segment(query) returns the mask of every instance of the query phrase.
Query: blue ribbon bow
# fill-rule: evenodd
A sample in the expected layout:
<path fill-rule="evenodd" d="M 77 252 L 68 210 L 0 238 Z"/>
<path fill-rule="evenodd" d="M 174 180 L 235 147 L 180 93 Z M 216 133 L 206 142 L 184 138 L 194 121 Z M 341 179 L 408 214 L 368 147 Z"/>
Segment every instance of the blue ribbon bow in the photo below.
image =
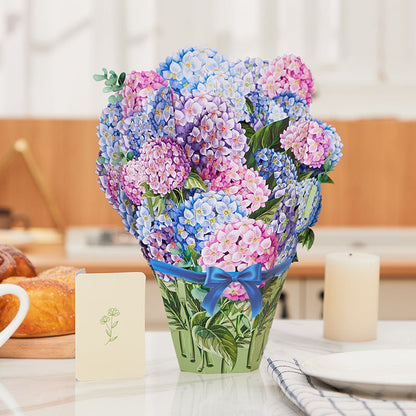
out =
<path fill-rule="evenodd" d="M 201 305 L 203 307 L 212 315 L 213 315 L 215 307 L 221 295 L 231 282 L 238 282 L 243 286 L 249 297 L 252 309 L 252 317 L 256 316 L 260 311 L 262 306 L 262 295 L 260 291 L 257 287 L 262 283 L 261 270 L 261 264 L 255 264 L 239 272 L 227 272 L 217 267 L 208 267 L 204 286 L 210 289 L 209 293 L 205 297 Z"/>
<path fill-rule="evenodd" d="M 214 312 L 216 305 L 223 291 L 233 282 L 237 282 L 241 284 L 248 294 L 251 305 L 253 319 L 261 311 L 262 305 L 262 295 L 258 287 L 262 283 L 277 275 L 286 272 L 293 260 L 292 256 L 282 263 L 266 271 L 261 271 L 261 264 L 254 264 L 239 272 L 227 272 L 217 267 L 208 267 L 206 273 L 196 272 L 156 260 L 150 258 L 149 262 L 154 271 L 172 276 L 178 278 L 182 278 L 193 283 L 201 284 L 210 289 L 210 290 L 200 305 L 212 316 Z"/>

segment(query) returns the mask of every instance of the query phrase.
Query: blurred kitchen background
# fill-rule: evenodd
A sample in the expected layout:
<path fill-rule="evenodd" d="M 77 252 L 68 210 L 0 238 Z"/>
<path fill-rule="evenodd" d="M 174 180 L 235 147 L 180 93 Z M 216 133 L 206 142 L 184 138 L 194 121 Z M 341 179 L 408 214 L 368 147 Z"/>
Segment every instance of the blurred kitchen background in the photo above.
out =
<path fill-rule="evenodd" d="M 166 322 L 156 284 L 135 243 L 122 231 L 120 218 L 107 202 L 97 183 L 95 168 L 98 146 L 96 135 L 97 118 L 107 101 L 101 85 L 93 81 L 92 76 L 104 67 L 120 72 L 156 69 L 160 62 L 180 49 L 190 46 L 208 46 L 231 58 L 259 57 L 270 60 L 287 52 L 299 55 L 312 71 L 316 89 L 310 109 L 314 117 L 327 121 L 336 128 L 344 143 L 343 156 L 332 177 L 336 184 L 323 186 L 323 207 L 316 228 L 316 242 L 311 251 L 299 250 L 300 263 L 291 266 L 279 315 L 290 318 L 321 318 L 324 256 L 327 251 L 359 250 L 381 255 L 380 319 L 416 319 L 416 171 L 414 164 L 416 143 L 416 0 L 175 0 L 0 0 L 0 208 L 0 242 L 8 242 L 22 248 L 39 270 L 61 264 L 74 264 L 93 272 L 142 270 L 148 275 L 147 322 L 149 329 L 166 328 Z"/>

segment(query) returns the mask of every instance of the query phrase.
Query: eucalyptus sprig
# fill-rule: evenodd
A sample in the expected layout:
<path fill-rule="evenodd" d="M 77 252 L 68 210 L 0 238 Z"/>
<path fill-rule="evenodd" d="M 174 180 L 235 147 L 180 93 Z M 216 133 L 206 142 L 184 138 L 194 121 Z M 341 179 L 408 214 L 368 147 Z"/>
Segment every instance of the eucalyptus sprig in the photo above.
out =
<path fill-rule="evenodd" d="M 109 71 L 105 68 L 103 68 L 103 74 L 94 74 L 92 78 L 96 81 L 103 81 L 106 86 L 102 89 L 104 93 L 109 93 L 111 92 L 116 93 L 122 90 L 126 75 L 123 71 L 119 76 L 112 70 Z M 114 94 L 110 95 L 108 99 L 111 104 L 115 104 L 123 99 L 122 94 Z"/>

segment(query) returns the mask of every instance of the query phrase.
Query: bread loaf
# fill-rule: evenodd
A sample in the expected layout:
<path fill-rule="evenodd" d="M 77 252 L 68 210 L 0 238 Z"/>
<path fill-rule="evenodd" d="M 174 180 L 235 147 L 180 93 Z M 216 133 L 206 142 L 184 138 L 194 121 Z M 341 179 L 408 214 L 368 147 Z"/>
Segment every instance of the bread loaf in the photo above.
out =
<path fill-rule="evenodd" d="M 9 283 L 19 285 L 28 293 L 30 304 L 28 312 L 24 320 L 12 337 L 38 337 L 70 334 L 75 332 L 75 274 L 81 270 L 71 267 L 55 267 L 39 274 L 38 276 L 29 278 L 19 276 L 15 276 L 4 279 L 1 283 Z M 0 330 L 4 329 L 11 321 L 17 312 L 19 306 L 19 302 L 18 298 L 12 295 L 5 295 L 0 298 Z"/>
<path fill-rule="evenodd" d="M 36 276 L 36 272 L 33 265 L 27 257 L 21 251 L 14 247 L 9 245 L 4 244 L 0 244 L 0 282 L 8 277 L 13 276 L 21 276 L 32 277 Z"/>

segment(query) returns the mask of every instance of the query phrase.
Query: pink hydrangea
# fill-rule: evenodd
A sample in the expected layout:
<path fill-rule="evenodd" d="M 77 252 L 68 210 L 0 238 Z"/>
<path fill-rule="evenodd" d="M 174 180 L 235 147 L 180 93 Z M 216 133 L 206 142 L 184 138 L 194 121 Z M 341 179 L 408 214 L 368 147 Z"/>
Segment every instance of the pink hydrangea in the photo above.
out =
<path fill-rule="evenodd" d="M 228 159 L 222 168 L 224 170 L 217 172 L 215 176 L 211 171 L 203 172 L 201 176 L 204 178 L 211 177 L 210 191 L 222 190 L 227 195 L 234 195 L 244 208 L 250 213 L 265 205 L 271 192 L 267 185 L 265 180 L 254 169 L 250 169 L 238 162 Z"/>
<path fill-rule="evenodd" d="M 223 295 L 229 299 L 235 301 L 243 301 L 247 299 L 248 297 L 246 290 L 244 289 L 242 285 L 238 283 L 233 282 L 224 290 Z"/>
<path fill-rule="evenodd" d="M 108 183 L 107 187 L 109 195 L 110 201 L 117 202 L 118 204 L 119 199 L 118 197 L 120 185 L 120 181 L 122 176 L 122 166 L 121 164 L 113 165 L 110 164 L 108 170 Z"/>
<path fill-rule="evenodd" d="M 135 180 L 141 180 L 141 182 L 136 182 L 137 186 L 141 183 L 146 182 L 155 193 L 164 196 L 174 189 L 182 186 L 186 181 L 191 169 L 190 162 L 186 155 L 182 145 L 170 136 L 148 139 L 142 147 L 140 156 L 134 164 L 137 174 L 137 178 L 132 178 Z"/>
<path fill-rule="evenodd" d="M 296 159 L 303 164 L 313 168 L 318 168 L 322 166 L 329 151 L 330 145 L 330 139 L 322 127 L 318 122 L 310 120 L 312 121 L 298 121 L 289 126 L 283 133 L 280 138 L 282 147 L 286 150 L 291 148 Z"/>
<path fill-rule="evenodd" d="M 163 86 L 167 86 L 167 83 L 162 76 L 153 71 L 145 71 L 139 72 L 133 71 L 125 77 L 122 93 L 123 98 L 121 102 L 121 106 L 123 111 L 123 116 L 127 117 L 142 110 L 142 109 L 148 102 L 149 97 L 151 96 L 153 92 Z"/>
<path fill-rule="evenodd" d="M 209 239 L 204 245 L 198 262 L 204 271 L 208 267 L 217 266 L 228 272 L 241 271 L 254 264 L 261 264 L 264 270 L 268 270 L 274 266 L 278 255 L 278 238 L 264 222 L 260 220 L 256 220 L 245 217 L 241 220 L 237 220 L 227 224 L 223 224 L 219 225 Z M 224 296 L 232 300 L 243 300 L 248 299 L 248 295 L 242 286 L 236 282 L 224 291 Z"/>
<path fill-rule="evenodd" d="M 291 92 L 306 100 L 308 106 L 312 101 L 311 97 L 313 89 L 313 81 L 311 72 L 303 62 L 300 57 L 290 54 L 279 57 L 272 61 L 269 65 L 265 67 L 263 76 L 260 78 L 260 82 L 266 95 L 272 98 L 286 92 Z"/>
<path fill-rule="evenodd" d="M 136 160 L 131 160 L 125 164 L 122 172 L 121 179 L 121 184 L 124 191 L 126 195 L 134 204 L 139 205 L 141 204 L 143 199 L 142 195 L 145 191 L 144 187 L 140 186 L 141 183 L 145 182 L 145 180 L 140 162 Z"/>

